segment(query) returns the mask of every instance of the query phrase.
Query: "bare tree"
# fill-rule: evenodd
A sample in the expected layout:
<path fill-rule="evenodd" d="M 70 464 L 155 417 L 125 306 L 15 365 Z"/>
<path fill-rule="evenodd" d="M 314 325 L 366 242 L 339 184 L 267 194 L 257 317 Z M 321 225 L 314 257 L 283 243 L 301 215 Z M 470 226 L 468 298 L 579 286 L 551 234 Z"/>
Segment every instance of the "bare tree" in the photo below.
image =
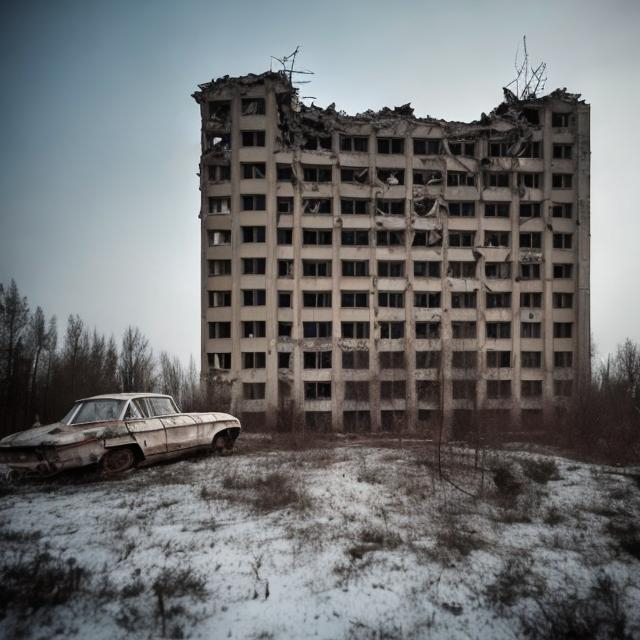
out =
<path fill-rule="evenodd" d="M 152 351 L 146 338 L 137 327 L 128 326 L 123 335 L 120 357 L 120 375 L 123 391 L 127 392 L 136 391 L 151 391 L 154 385 L 154 363 Z"/>
<path fill-rule="evenodd" d="M 181 402 L 181 397 L 184 381 L 184 375 L 181 364 L 178 358 L 169 354 L 165 351 L 162 351 L 159 356 L 159 387 L 162 393 L 172 395 L 177 402 Z"/>

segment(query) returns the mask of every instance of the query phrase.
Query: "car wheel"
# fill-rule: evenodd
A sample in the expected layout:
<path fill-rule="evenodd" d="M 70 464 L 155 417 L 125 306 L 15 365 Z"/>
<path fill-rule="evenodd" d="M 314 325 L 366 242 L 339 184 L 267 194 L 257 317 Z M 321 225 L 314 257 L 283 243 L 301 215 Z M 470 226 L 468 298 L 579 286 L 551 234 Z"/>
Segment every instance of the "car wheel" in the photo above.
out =
<path fill-rule="evenodd" d="M 135 456 L 130 447 L 123 447 L 110 450 L 102 457 L 101 464 L 102 471 L 108 475 L 120 473 L 125 471 L 133 467 L 135 463 Z"/>
<path fill-rule="evenodd" d="M 213 451 L 218 455 L 231 455 L 233 446 L 233 441 L 227 436 L 223 434 L 219 434 L 214 437 L 212 445 Z"/>

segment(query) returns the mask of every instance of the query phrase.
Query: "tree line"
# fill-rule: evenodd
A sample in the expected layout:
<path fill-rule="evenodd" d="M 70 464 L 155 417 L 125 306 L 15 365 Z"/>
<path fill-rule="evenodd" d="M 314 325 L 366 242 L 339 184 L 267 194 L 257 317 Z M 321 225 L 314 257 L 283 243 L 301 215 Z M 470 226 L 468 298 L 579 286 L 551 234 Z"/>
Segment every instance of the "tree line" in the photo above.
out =
<path fill-rule="evenodd" d="M 91 328 L 77 315 L 70 315 L 60 337 L 56 316 L 47 317 L 40 306 L 31 311 L 27 298 L 22 295 L 13 279 L 7 286 L 0 283 L 0 435 L 5 435 L 38 423 L 46 424 L 61 419 L 76 399 L 102 393 L 137 391 L 155 391 L 172 395 L 184 411 L 202 410 L 206 402 L 201 392 L 199 371 L 192 356 L 187 368 L 174 356 L 162 350 L 156 358 L 148 340 L 137 326 L 126 327 L 119 344 L 112 334 L 108 337 Z"/>

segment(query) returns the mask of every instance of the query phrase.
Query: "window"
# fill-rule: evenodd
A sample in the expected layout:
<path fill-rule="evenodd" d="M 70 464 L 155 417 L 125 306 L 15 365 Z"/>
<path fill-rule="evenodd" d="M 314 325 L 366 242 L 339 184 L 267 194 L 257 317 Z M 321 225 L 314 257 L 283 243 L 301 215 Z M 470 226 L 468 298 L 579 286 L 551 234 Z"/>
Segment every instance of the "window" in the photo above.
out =
<path fill-rule="evenodd" d="M 536 263 L 520 263 L 520 276 L 521 280 L 540 280 L 540 264 Z"/>
<path fill-rule="evenodd" d="M 341 291 L 341 307 L 346 308 L 364 308 L 368 307 L 368 291 Z"/>
<path fill-rule="evenodd" d="M 326 308 L 331 307 L 331 291 L 325 291 L 315 292 L 313 291 L 303 291 L 303 306 L 313 308 Z"/>
<path fill-rule="evenodd" d="M 306 400 L 327 399 L 331 399 L 331 382 L 304 382 L 304 396 Z"/>
<path fill-rule="evenodd" d="M 265 98 L 243 98 L 241 104 L 241 113 L 243 116 L 250 115 L 265 115 Z"/>
<path fill-rule="evenodd" d="M 369 275 L 369 261 L 365 260 L 363 261 L 342 261 L 342 275 L 349 277 L 365 277 Z"/>
<path fill-rule="evenodd" d="M 404 337 L 405 333 L 405 322 L 380 322 L 380 337 L 383 339 L 399 339 Z"/>
<path fill-rule="evenodd" d="M 519 157 L 528 158 L 538 158 L 542 157 L 541 148 L 541 141 L 531 141 L 524 144 L 522 151 L 518 155 Z"/>
<path fill-rule="evenodd" d="M 486 356 L 487 368 L 511 368 L 511 351 L 486 351 Z"/>
<path fill-rule="evenodd" d="M 493 142 L 489 141 L 489 156 L 494 157 L 505 157 L 510 155 L 509 150 L 510 146 L 508 142 Z"/>
<path fill-rule="evenodd" d="M 448 145 L 450 153 L 455 156 L 460 156 L 460 155 L 472 157 L 475 156 L 475 143 L 467 141 L 459 141 L 455 142 L 449 141 Z"/>
<path fill-rule="evenodd" d="M 414 235 L 412 245 L 414 247 L 442 246 L 442 234 L 437 230 L 432 231 L 414 231 Z"/>
<path fill-rule="evenodd" d="M 208 260 L 208 276 L 231 275 L 231 260 Z"/>
<path fill-rule="evenodd" d="M 405 351 L 381 351 L 379 354 L 380 369 L 405 369 Z"/>
<path fill-rule="evenodd" d="M 510 203 L 506 202 L 502 203 L 485 203 L 484 213 L 485 217 L 493 217 L 508 218 L 510 214 Z"/>
<path fill-rule="evenodd" d="M 376 242 L 377 246 L 400 246 L 404 245 L 404 232 L 400 231 L 392 231 L 385 230 L 381 231 L 377 231 L 376 236 Z"/>
<path fill-rule="evenodd" d="M 422 400 L 434 402 L 438 402 L 440 397 L 440 386 L 438 382 L 433 380 L 416 380 L 416 393 L 418 401 Z"/>
<path fill-rule="evenodd" d="M 251 338 L 266 337 L 266 321 L 242 321 L 242 337 L 247 338 Z"/>
<path fill-rule="evenodd" d="M 573 365 L 573 353 L 570 351 L 554 351 L 554 366 L 557 368 L 571 368 Z"/>
<path fill-rule="evenodd" d="M 341 199 L 341 213 L 344 215 L 369 215 L 369 200 L 365 199 Z"/>
<path fill-rule="evenodd" d="M 278 308 L 292 308 L 292 293 L 289 291 L 278 291 Z"/>
<path fill-rule="evenodd" d="M 278 277 L 285 278 L 292 278 L 294 274 L 294 264 L 293 260 L 287 259 L 286 260 L 280 259 L 278 262 Z"/>
<path fill-rule="evenodd" d="M 342 368 L 345 369 L 360 370 L 369 368 L 369 351 L 363 350 L 356 351 L 342 351 Z"/>
<path fill-rule="evenodd" d="M 304 414 L 305 425 L 308 430 L 314 432 L 327 432 L 331 431 L 332 425 L 332 415 L 331 411 L 305 411 Z"/>
<path fill-rule="evenodd" d="M 542 381 L 538 380 L 521 380 L 521 393 L 522 397 L 542 397 Z"/>
<path fill-rule="evenodd" d="M 341 244 L 344 246 L 369 246 L 369 230 L 346 229 L 348 230 L 343 229 L 341 233 Z"/>
<path fill-rule="evenodd" d="M 521 322 L 521 338 L 541 338 L 541 322 Z"/>
<path fill-rule="evenodd" d="M 451 231 L 449 233 L 449 245 L 452 247 L 473 247 L 475 238 L 475 232 L 469 231 L 459 231 L 455 232 Z"/>
<path fill-rule="evenodd" d="M 224 307 L 231 306 L 231 291 L 208 291 L 208 305 L 210 308 L 217 307 Z"/>
<path fill-rule="evenodd" d="M 277 228 L 277 245 L 292 245 L 292 228 Z"/>
<path fill-rule="evenodd" d="M 492 399 L 506 399 L 511 398 L 511 380 L 487 380 L 487 398 Z"/>
<path fill-rule="evenodd" d="M 497 231 L 484 231 L 484 247 L 510 247 L 510 236 L 509 232 Z"/>
<path fill-rule="evenodd" d="M 378 199 L 376 203 L 377 213 L 384 215 L 396 215 L 403 216 L 405 211 L 405 200 Z"/>
<path fill-rule="evenodd" d="M 541 217 L 541 203 L 537 202 L 521 202 L 520 205 L 519 212 L 520 218 L 526 218 Z"/>
<path fill-rule="evenodd" d="M 280 214 L 292 214 L 294 210 L 294 203 L 293 198 L 283 197 L 277 197 L 277 212 Z"/>
<path fill-rule="evenodd" d="M 293 172 L 291 164 L 277 164 L 276 168 L 277 172 L 277 181 L 288 181 L 293 179 Z"/>
<path fill-rule="evenodd" d="M 207 103 L 208 109 L 209 120 L 217 120 L 224 121 L 228 119 L 230 115 L 231 103 L 228 101 L 212 101 Z"/>
<path fill-rule="evenodd" d="M 571 189 L 573 185 L 572 186 L 573 174 L 552 174 L 552 187 L 555 189 Z"/>
<path fill-rule="evenodd" d="M 207 133 L 206 138 L 206 148 L 208 151 L 223 152 L 231 150 L 231 138 L 230 134 L 211 133 Z"/>
<path fill-rule="evenodd" d="M 258 275 L 265 274 L 266 268 L 266 258 L 242 258 L 242 274 L 256 274 Z"/>
<path fill-rule="evenodd" d="M 437 261 L 413 261 L 414 271 L 414 276 L 418 277 L 441 278 L 441 263 Z"/>
<path fill-rule="evenodd" d="M 346 152 L 357 152 L 368 153 L 368 146 L 369 138 L 366 136 L 344 136 L 340 135 L 340 150 Z"/>
<path fill-rule="evenodd" d="M 303 365 L 304 369 L 317 369 L 332 368 L 332 351 L 303 351 Z"/>
<path fill-rule="evenodd" d="M 263 352 L 242 352 L 242 369 L 264 369 L 266 365 L 266 354 Z"/>
<path fill-rule="evenodd" d="M 322 322 L 303 322 L 303 338 L 332 338 L 332 321 L 324 321 Z"/>
<path fill-rule="evenodd" d="M 418 308 L 440 308 L 441 304 L 441 292 L 414 292 L 414 306 Z"/>
<path fill-rule="evenodd" d="M 264 211 L 266 208 L 266 196 L 259 194 L 257 195 L 242 195 L 242 206 L 244 211 Z"/>
<path fill-rule="evenodd" d="M 243 299 L 243 306 L 264 306 L 266 294 L 264 289 L 254 289 L 246 290 L 242 289 Z"/>
<path fill-rule="evenodd" d="M 303 229 L 303 245 L 332 245 L 332 229 Z"/>
<path fill-rule="evenodd" d="M 542 364 L 542 352 L 538 351 L 521 351 L 521 368 L 541 368 Z"/>
<path fill-rule="evenodd" d="M 473 369 L 477 368 L 477 351 L 452 351 L 452 368 L 463 369 Z"/>
<path fill-rule="evenodd" d="M 572 322 L 554 322 L 553 326 L 554 332 L 554 338 L 572 338 Z"/>
<path fill-rule="evenodd" d="M 440 368 L 441 358 L 441 351 L 416 351 L 415 355 L 416 357 L 416 363 L 415 365 L 416 369 L 434 369 Z"/>
<path fill-rule="evenodd" d="M 441 139 L 435 139 L 413 138 L 413 153 L 416 155 L 439 155 L 441 152 Z"/>
<path fill-rule="evenodd" d="M 488 187 L 510 187 L 510 173 L 504 172 L 490 172 L 486 174 Z"/>
<path fill-rule="evenodd" d="M 524 248 L 529 249 L 541 249 L 541 232 L 527 232 L 519 234 L 519 245 L 522 250 Z"/>
<path fill-rule="evenodd" d="M 226 165 L 207 165 L 208 175 L 208 181 L 213 182 L 218 182 L 229 181 L 231 178 L 231 170 L 230 166 Z"/>
<path fill-rule="evenodd" d="M 378 277 L 400 278 L 405 276 L 405 261 L 378 261 Z"/>
<path fill-rule="evenodd" d="M 452 308 L 476 308 L 476 292 L 451 292 L 451 304 Z"/>
<path fill-rule="evenodd" d="M 554 204 L 552 207 L 552 218 L 561 218 L 572 219 L 572 203 L 563 203 L 561 204 Z"/>
<path fill-rule="evenodd" d="M 569 113 L 564 113 L 552 112 L 552 127 L 557 128 L 564 128 L 569 127 L 570 115 Z"/>
<path fill-rule="evenodd" d="M 224 369 L 226 370 L 231 369 L 231 353 L 207 353 L 208 369 Z"/>
<path fill-rule="evenodd" d="M 475 217 L 475 202 L 449 202 L 448 206 L 449 210 L 449 215 L 453 217 Z"/>
<path fill-rule="evenodd" d="M 560 309 L 565 309 L 573 307 L 573 293 L 553 293 L 553 308 Z"/>
<path fill-rule="evenodd" d="M 539 173 L 534 173 L 529 172 L 525 173 L 518 173 L 518 185 L 521 187 L 540 189 L 542 186 L 543 174 Z"/>
<path fill-rule="evenodd" d="M 573 381 L 569 379 L 570 380 L 554 380 L 554 396 L 563 397 L 570 397 L 572 394 Z"/>
<path fill-rule="evenodd" d="M 291 337 L 292 333 L 292 322 L 286 322 L 278 321 L 278 337 Z"/>
<path fill-rule="evenodd" d="M 370 336 L 370 327 L 369 322 L 341 322 L 341 334 L 343 338 L 368 339 Z"/>
<path fill-rule="evenodd" d="M 241 131 L 242 145 L 244 147 L 265 147 L 265 131 Z"/>
<path fill-rule="evenodd" d="M 377 148 L 379 154 L 404 154 L 404 138 L 377 138 Z"/>
<path fill-rule="evenodd" d="M 568 233 L 553 233 L 553 249 L 572 249 L 572 234 Z"/>
<path fill-rule="evenodd" d="M 378 168 L 376 172 L 378 180 L 384 183 L 389 186 L 404 185 L 404 170 L 398 169 L 388 169 Z"/>
<path fill-rule="evenodd" d="M 573 277 L 573 264 L 567 263 L 557 263 L 553 265 L 553 277 L 556 279 L 569 279 Z"/>
<path fill-rule="evenodd" d="M 452 321 L 451 325 L 452 327 L 452 335 L 453 339 L 475 339 L 477 336 L 477 325 L 475 321 Z"/>
<path fill-rule="evenodd" d="M 253 227 L 243 226 L 241 228 L 242 238 L 242 242 L 247 243 L 265 243 L 265 227 L 261 226 L 257 226 Z"/>
<path fill-rule="evenodd" d="M 404 399 L 406 396 L 406 384 L 405 380 L 385 380 L 380 382 L 380 395 L 381 399 Z M 383 410 L 381 414 L 385 413 Z"/>
<path fill-rule="evenodd" d="M 437 170 L 413 170 L 413 185 L 427 185 L 440 184 L 442 181 L 442 173 Z"/>
<path fill-rule="evenodd" d="M 208 333 L 209 339 L 230 338 L 231 336 L 231 322 L 208 322 Z"/>
<path fill-rule="evenodd" d="M 368 167 L 354 167 L 352 168 L 341 168 L 341 182 L 346 183 L 364 184 L 368 182 Z"/>
<path fill-rule="evenodd" d="M 208 230 L 207 233 L 208 240 L 208 244 L 211 248 L 213 246 L 230 245 L 231 243 L 231 230 Z"/>
<path fill-rule="evenodd" d="M 208 212 L 210 215 L 225 214 L 229 214 L 230 212 L 231 203 L 230 198 L 218 197 L 208 197 Z"/>
<path fill-rule="evenodd" d="M 485 274 L 486 278 L 493 279 L 511 279 L 511 262 L 485 262 Z"/>
<path fill-rule="evenodd" d="M 490 309 L 493 308 L 507 308 L 511 307 L 511 292 L 487 292 L 486 297 L 486 307 Z"/>
<path fill-rule="evenodd" d="M 332 200 L 328 198 L 323 199 L 303 199 L 303 213 L 312 215 L 321 214 L 331 214 L 332 210 Z"/>
<path fill-rule="evenodd" d="M 542 292 L 522 292 L 520 295 L 520 306 L 523 308 L 542 308 Z"/>
<path fill-rule="evenodd" d="M 553 144 L 553 159 L 572 159 L 572 144 Z"/>
<path fill-rule="evenodd" d="M 476 384 L 475 380 L 454 380 L 452 383 L 452 395 L 453 399 L 466 399 L 471 400 L 475 399 L 476 393 Z"/>
<path fill-rule="evenodd" d="M 327 260 L 318 261 L 316 260 L 303 260 L 303 277 L 331 277 L 332 273 L 332 260 Z"/>
<path fill-rule="evenodd" d="M 486 337 L 489 339 L 511 339 L 511 322 L 486 322 Z"/>
<path fill-rule="evenodd" d="M 447 186 L 453 187 L 468 186 L 472 187 L 476 185 L 476 179 L 475 174 L 471 173 L 464 172 L 460 172 L 448 171 L 447 174 Z"/>
<path fill-rule="evenodd" d="M 370 431 L 371 426 L 370 413 L 368 410 L 360 410 L 356 411 L 343 411 L 343 423 L 345 432 L 363 432 Z"/>
<path fill-rule="evenodd" d="M 264 179 L 266 176 L 266 163 L 241 163 L 242 175 L 242 179 Z"/>
<path fill-rule="evenodd" d="M 332 138 L 329 136 L 319 136 L 315 137 L 313 136 L 307 138 L 304 147 L 306 150 L 310 150 L 314 151 L 319 150 L 332 150 Z"/>
<path fill-rule="evenodd" d="M 278 369 L 285 369 L 290 368 L 291 354 L 290 352 L 278 352 Z"/>
<path fill-rule="evenodd" d="M 329 164 L 324 166 L 303 166 L 303 178 L 305 182 L 332 182 L 332 168 Z"/>
<path fill-rule="evenodd" d="M 428 322 L 420 321 L 415 323 L 416 339 L 438 339 L 440 336 L 440 322 Z"/>
<path fill-rule="evenodd" d="M 248 400 L 257 400 L 265 398 L 265 383 L 243 383 L 243 399 Z"/>
<path fill-rule="evenodd" d="M 345 394 L 344 396 L 344 400 L 369 401 L 369 393 L 370 385 L 368 381 L 355 381 L 349 380 L 344 383 Z"/>

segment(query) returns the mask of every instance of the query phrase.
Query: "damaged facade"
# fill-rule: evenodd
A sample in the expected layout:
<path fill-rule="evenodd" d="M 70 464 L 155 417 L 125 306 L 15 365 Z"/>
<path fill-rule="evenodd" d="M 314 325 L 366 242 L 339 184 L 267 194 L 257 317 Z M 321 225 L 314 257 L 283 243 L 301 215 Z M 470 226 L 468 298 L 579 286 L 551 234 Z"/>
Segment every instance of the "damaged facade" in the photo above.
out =
<path fill-rule="evenodd" d="M 285 73 L 225 77 L 200 86 L 194 96 L 202 111 L 202 148 L 200 170 L 202 241 L 202 369 L 216 392 L 229 391 L 232 410 L 247 422 L 274 422 L 282 410 L 294 409 L 308 428 L 359 431 L 433 428 L 443 422 L 447 436 L 462 434 L 478 417 L 506 428 L 538 429 L 553 422 L 555 412 L 577 398 L 590 373 L 589 279 L 590 179 L 589 105 L 563 90 L 522 102 L 505 89 L 505 102 L 476 122 L 463 123 L 416 117 L 410 105 L 350 116 L 333 108 L 302 105 Z"/>

